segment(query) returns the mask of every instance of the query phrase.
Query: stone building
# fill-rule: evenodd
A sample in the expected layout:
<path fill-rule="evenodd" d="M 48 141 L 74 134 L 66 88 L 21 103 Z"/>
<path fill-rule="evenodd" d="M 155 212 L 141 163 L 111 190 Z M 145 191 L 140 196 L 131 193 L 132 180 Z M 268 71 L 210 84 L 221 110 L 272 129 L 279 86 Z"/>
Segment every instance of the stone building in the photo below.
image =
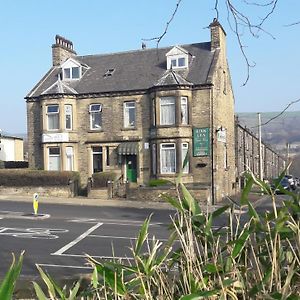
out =
<path fill-rule="evenodd" d="M 210 25 L 211 41 L 207 42 L 154 49 L 146 49 L 117 53 L 81 56 L 76 54 L 72 42 L 60 36 L 56 36 L 52 49 L 53 65 L 47 73 L 26 96 L 27 108 L 29 150 L 29 167 L 51 170 L 75 170 L 80 172 L 83 184 L 93 173 L 112 171 L 118 174 L 118 178 L 124 181 L 136 182 L 136 186 L 147 185 L 151 178 L 175 179 L 182 170 L 182 180 L 194 187 L 201 186 L 214 203 L 224 197 L 235 192 L 236 173 L 235 168 L 235 147 L 234 100 L 229 69 L 226 56 L 226 34 L 218 21 L 214 20 Z M 188 162 L 183 168 L 183 162 L 187 155 Z"/>
<path fill-rule="evenodd" d="M 253 172 L 254 175 L 259 178 L 270 180 L 277 177 L 284 170 L 286 162 L 285 163 L 285 158 L 280 155 L 276 152 L 269 146 L 262 142 L 261 145 L 261 162 L 262 166 L 260 172 L 259 141 L 258 136 L 250 130 L 243 126 L 239 124 L 237 119 L 236 124 L 236 157 L 237 179 L 240 188 L 243 188 L 244 184 L 244 178 L 243 176 L 244 172 L 249 171 Z"/>

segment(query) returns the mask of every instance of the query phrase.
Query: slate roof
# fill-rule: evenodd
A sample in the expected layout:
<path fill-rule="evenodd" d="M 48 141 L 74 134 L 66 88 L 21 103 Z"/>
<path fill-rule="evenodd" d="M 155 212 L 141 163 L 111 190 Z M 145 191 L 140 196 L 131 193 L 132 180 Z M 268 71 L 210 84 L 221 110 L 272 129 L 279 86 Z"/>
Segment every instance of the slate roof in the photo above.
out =
<path fill-rule="evenodd" d="M 214 57 L 214 51 L 210 51 L 211 47 L 210 42 L 184 45 L 179 46 L 188 51 L 189 55 L 189 68 L 186 70 L 167 70 L 166 53 L 170 51 L 173 47 L 148 49 L 100 55 L 77 56 L 71 57 L 83 65 L 83 75 L 80 80 L 64 81 L 59 81 L 58 76 L 61 71 L 61 67 L 52 67 L 48 72 L 25 98 L 38 97 L 42 95 L 61 94 L 91 94 L 140 90 L 146 90 L 154 86 L 175 85 L 200 85 L 209 83 L 209 75 Z M 112 76 L 106 77 L 104 75 L 108 69 L 115 69 Z"/>

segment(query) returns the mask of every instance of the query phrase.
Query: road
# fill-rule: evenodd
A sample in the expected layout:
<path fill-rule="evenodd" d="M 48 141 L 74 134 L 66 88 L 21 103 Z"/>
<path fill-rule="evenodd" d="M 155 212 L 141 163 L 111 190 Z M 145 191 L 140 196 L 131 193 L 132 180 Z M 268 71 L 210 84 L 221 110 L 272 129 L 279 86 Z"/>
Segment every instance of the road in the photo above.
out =
<path fill-rule="evenodd" d="M 18 254 L 25 249 L 25 257 L 21 277 L 31 279 L 38 275 L 36 264 L 41 266 L 56 278 L 72 276 L 91 272 L 90 267 L 86 265 L 86 253 L 98 259 L 109 259 L 113 257 L 127 259 L 132 259 L 130 248 L 134 242 L 140 228 L 146 217 L 153 213 L 149 229 L 150 237 L 154 236 L 164 241 L 169 236 L 167 227 L 170 222 L 170 217 L 175 211 L 117 207 L 101 207 L 46 204 L 42 205 L 38 213 L 40 217 L 33 217 L 32 212 L 32 204 L 20 202 L 7 202 L 1 201 L 0 220 L 0 231 L 1 241 L 0 245 L 1 261 L 0 276 L 2 277 L 8 268 L 11 261 L 11 252 Z"/>
<path fill-rule="evenodd" d="M 46 204 L 40 205 L 39 213 L 40 217 L 32 216 L 32 204 L 27 202 L 0 201 L 0 231 L 1 241 L 0 246 L 1 256 L 0 277 L 3 277 L 11 262 L 11 253 L 19 254 L 22 250 L 26 250 L 21 276 L 25 280 L 31 280 L 38 275 L 36 264 L 40 265 L 45 270 L 56 278 L 77 277 L 84 273 L 91 273 L 91 268 L 86 263 L 86 253 L 98 259 L 108 259 L 114 258 L 132 259 L 130 248 L 133 244 L 140 228 L 146 217 L 153 213 L 149 229 L 150 239 L 153 235 L 164 242 L 168 236 L 168 226 L 171 222 L 169 217 L 175 213 L 171 210 L 165 210 L 138 208 L 84 206 L 53 204 Z M 271 199 L 265 196 L 256 204 L 260 204 L 255 208 L 259 211 L 272 210 Z M 227 223 L 227 219 L 222 216 L 214 225 L 217 226 Z M 241 219 L 245 221 L 249 218 L 245 210 Z M 287 197 L 283 195 L 278 195 L 279 205 L 281 200 Z"/>

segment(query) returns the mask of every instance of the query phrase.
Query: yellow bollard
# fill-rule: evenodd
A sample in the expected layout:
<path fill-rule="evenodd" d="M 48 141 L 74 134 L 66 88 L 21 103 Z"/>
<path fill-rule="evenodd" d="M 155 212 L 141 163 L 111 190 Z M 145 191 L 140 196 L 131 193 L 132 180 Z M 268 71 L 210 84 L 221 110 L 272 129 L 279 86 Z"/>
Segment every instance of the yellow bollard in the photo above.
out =
<path fill-rule="evenodd" d="M 39 197 L 38 193 L 34 193 L 33 198 L 33 204 L 34 214 L 37 215 L 38 211 L 38 197 Z"/>

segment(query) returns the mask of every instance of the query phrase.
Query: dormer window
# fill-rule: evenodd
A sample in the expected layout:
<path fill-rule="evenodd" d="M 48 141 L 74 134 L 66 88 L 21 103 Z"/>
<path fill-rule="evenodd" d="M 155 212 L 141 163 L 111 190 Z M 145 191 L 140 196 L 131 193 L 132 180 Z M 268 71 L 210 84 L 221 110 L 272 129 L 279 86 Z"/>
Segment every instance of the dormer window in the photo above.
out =
<path fill-rule="evenodd" d="M 81 75 L 81 67 L 78 63 L 71 59 L 68 59 L 62 66 L 62 74 L 63 80 L 73 80 L 80 79 Z"/>
<path fill-rule="evenodd" d="M 174 69 L 187 68 L 188 66 L 188 52 L 184 49 L 182 47 L 176 46 L 177 47 L 173 47 L 166 55 L 167 59 L 167 69 Z"/>
<path fill-rule="evenodd" d="M 64 71 L 63 76 L 64 79 L 79 79 L 80 75 L 80 68 L 78 67 L 74 67 L 70 68 L 66 68 L 62 71 Z"/>
<path fill-rule="evenodd" d="M 177 68 L 186 67 L 186 58 L 184 57 L 180 57 L 172 59 L 171 60 L 171 64 L 172 68 Z"/>

